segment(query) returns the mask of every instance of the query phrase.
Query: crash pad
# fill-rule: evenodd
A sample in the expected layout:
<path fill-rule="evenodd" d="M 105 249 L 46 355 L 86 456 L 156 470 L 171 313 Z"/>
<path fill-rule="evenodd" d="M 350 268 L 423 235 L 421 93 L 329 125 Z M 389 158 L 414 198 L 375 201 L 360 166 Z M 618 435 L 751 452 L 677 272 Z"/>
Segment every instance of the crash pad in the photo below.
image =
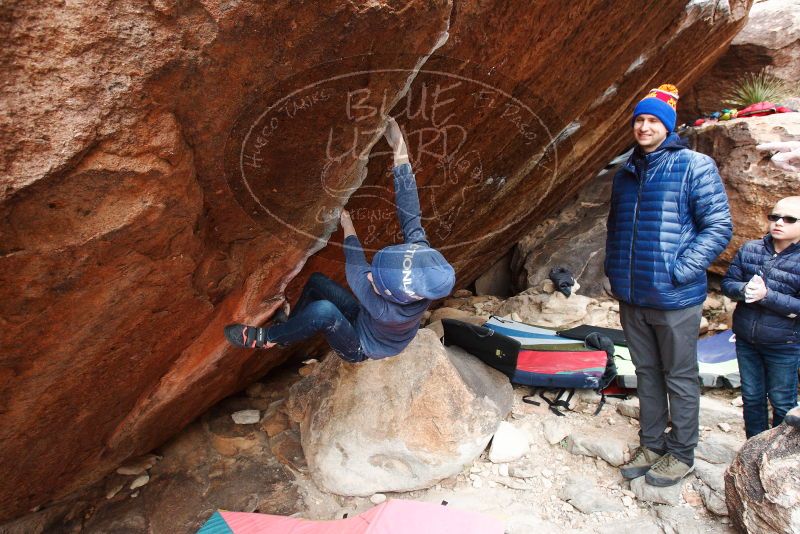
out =
<path fill-rule="evenodd" d="M 395 499 L 391 499 L 356 516 L 339 520 L 323 521 L 316 521 L 276 515 L 227 511 L 221 510 L 215 512 L 197 533 L 200 534 L 403 534 L 439 534 L 443 533 L 476 534 L 503 534 L 504 528 L 503 524 L 494 518 L 470 511 L 463 510 L 432 503 Z"/>
<path fill-rule="evenodd" d="M 718 388 L 723 387 L 738 388 L 741 384 L 735 349 L 735 337 L 730 329 L 718 334 L 699 339 L 697 348 L 699 373 L 704 387 Z M 628 348 L 615 345 L 615 361 L 618 373 L 617 378 L 617 385 L 627 388 L 636 388 L 636 382 L 635 367 L 631 360 Z"/>
<path fill-rule="evenodd" d="M 584 324 L 570 329 L 557 331 L 557 334 L 562 337 L 566 338 L 584 341 L 590 333 L 598 333 L 611 339 L 614 344 L 626 346 L 627 344 L 623 330 L 619 329 L 594 326 Z"/>
<path fill-rule="evenodd" d="M 493 317 L 483 325 L 489 334 L 494 332 L 493 336 L 478 333 L 474 334 L 474 339 L 470 340 L 468 335 L 456 336 L 454 331 L 453 339 L 459 337 L 464 349 L 480 358 L 485 363 L 509 375 L 512 383 L 536 387 L 557 388 L 584 388 L 595 389 L 603 387 L 614 374 L 607 374 L 606 366 L 608 362 L 607 354 L 603 351 L 589 347 L 584 343 L 554 335 L 556 331 L 500 317 Z M 501 343 L 506 338 L 521 344 L 516 354 L 502 348 L 509 343 Z M 445 327 L 445 342 L 447 343 L 448 333 Z M 450 325 L 452 329 L 460 325 Z M 497 345 L 497 350 L 493 350 L 493 345 Z M 487 344 L 490 350 L 484 349 Z"/>
<path fill-rule="evenodd" d="M 493 316 L 483 325 L 494 331 L 517 340 L 521 343 L 522 348 L 533 348 L 539 345 L 559 345 L 576 346 L 575 340 L 562 337 L 557 335 L 556 330 L 549 329 L 495 316 Z"/>

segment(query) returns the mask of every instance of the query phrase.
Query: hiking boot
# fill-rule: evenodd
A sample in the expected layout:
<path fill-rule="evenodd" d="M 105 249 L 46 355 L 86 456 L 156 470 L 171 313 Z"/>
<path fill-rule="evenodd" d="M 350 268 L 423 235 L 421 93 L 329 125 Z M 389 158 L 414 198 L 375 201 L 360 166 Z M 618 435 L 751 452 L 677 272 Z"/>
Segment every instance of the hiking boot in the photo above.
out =
<path fill-rule="evenodd" d="M 660 487 L 671 486 L 678 483 L 684 477 L 694 470 L 694 465 L 690 466 L 682 462 L 669 453 L 658 460 L 645 475 L 645 481 L 650 485 Z"/>
<path fill-rule="evenodd" d="M 649 471 L 654 464 L 662 458 L 663 456 L 643 446 L 639 446 L 634 452 L 630 461 L 620 467 L 620 472 L 625 479 L 630 480 L 643 476 Z"/>

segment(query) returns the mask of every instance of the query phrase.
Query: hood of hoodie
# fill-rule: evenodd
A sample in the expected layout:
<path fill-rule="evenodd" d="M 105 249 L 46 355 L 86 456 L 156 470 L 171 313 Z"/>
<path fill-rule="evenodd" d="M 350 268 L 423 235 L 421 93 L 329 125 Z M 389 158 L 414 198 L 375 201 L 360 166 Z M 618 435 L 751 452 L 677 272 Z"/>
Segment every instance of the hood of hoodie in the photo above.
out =
<path fill-rule="evenodd" d="M 449 295 L 455 283 L 455 274 L 453 268 L 439 251 L 418 243 L 408 243 L 386 247 L 375 254 L 372 264 L 372 275 L 374 283 L 383 297 L 392 302 L 406 304 L 424 299 L 433 300 Z"/>

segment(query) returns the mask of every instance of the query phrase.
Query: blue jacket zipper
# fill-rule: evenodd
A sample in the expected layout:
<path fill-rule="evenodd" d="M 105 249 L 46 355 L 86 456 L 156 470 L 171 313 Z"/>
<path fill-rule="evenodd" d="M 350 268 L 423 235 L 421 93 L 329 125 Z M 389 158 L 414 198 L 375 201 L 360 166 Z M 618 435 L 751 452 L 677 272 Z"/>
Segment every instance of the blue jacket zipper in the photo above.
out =
<path fill-rule="evenodd" d="M 638 220 L 642 189 L 647 177 L 647 172 L 645 169 L 643 177 L 639 177 L 638 172 L 634 174 L 639 178 L 639 183 L 637 193 L 637 198 L 634 216 L 634 222 L 632 239 L 630 247 L 630 261 L 629 265 L 630 287 L 630 300 L 632 304 L 635 304 L 634 299 L 634 284 L 635 244 L 638 233 Z M 634 167 L 636 169 L 635 164 Z"/>
<path fill-rule="evenodd" d="M 764 281 L 765 286 L 766 286 L 769 274 L 777 262 L 779 254 L 772 249 L 771 252 L 768 247 L 768 252 L 770 256 L 766 263 L 769 264 L 768 268 L 764 266 L 756 272 Z M 760 306 L 757 306 L 757 316 L 753 323 L 751 333 L 751 338 L 755 343 L 756 337 L 756 330 L 758 325 L 761 321 L 761 315 L 764 313 Z"/>

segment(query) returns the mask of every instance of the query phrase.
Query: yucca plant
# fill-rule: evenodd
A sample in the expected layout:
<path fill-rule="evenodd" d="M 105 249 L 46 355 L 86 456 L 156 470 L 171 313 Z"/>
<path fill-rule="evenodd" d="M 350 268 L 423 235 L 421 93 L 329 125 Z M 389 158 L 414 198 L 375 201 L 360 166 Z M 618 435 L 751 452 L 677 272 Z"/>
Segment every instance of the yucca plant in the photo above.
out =
<path fill-rule="evenodd" d="M 725 98 L 726 103 L 740 109 L 753 104 L 764 101 L 777 102 L 788 96 L 791 91 L 787 83 L 783 80 L 769 73 L 764 69 L 756 73 L 749 73 L 742 76 Z"/>

